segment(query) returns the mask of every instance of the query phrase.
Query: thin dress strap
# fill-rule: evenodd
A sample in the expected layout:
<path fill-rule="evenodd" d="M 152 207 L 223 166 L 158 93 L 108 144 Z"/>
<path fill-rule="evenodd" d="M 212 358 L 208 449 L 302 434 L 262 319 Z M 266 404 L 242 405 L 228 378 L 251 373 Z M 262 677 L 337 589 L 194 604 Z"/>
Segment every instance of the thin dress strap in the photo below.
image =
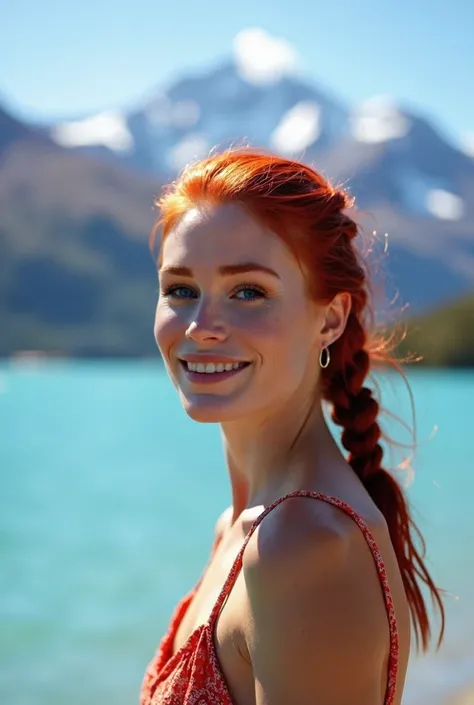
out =
<path fill-rule="evenodd" d="M 372 553 L 382 587 L 389 625 L 390 641 L 390 648 L 385 705 L 393 705 L 395 694 L 399 657 L 399 639 L 394 604 L 383 559 L 372 534 L 366 523 L 354 509 L 337 498 L 316 492 L 304 491 L 296 491 L 278 499 L 264 510 L 257 518 L 252 525 L 237 556 L 210 615 L 208 623 L 212 634 L 216 622 L 224 603 L 232 588 L 241 569 L 244 551 L 253 533 L 265 517 L 275 508 L 285 500 L 296 497 L 308 497 L 326 502 L 340 509 L 353 519 L 361 531 Z"/>

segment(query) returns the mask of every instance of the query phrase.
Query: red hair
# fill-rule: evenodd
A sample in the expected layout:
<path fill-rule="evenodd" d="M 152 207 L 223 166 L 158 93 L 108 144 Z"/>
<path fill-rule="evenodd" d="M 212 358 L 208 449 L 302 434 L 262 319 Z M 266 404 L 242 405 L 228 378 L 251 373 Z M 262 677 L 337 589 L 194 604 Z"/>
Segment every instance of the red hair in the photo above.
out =
<path fill-rule="evenodd" d="M 421 590 L 421 583 L 427 587 L 441 614 L 440 645 L 444 630 L 444 610 L 440 594 L 424 563 L 425 543 L 411 516 L 403 491 L 394 477 L 382 467 L 383 451 L 380 441 L 383 434 L 378 423 L 379 405 L 365 382 L 371 367 L 376 363 L 388 364 L 404 374 L 390 354 L 388 341 L 373 332 L 373 316 L 369 300 L 369 281 L 361 257 L 353 242 L 359 231 L 357 224 L 345 211 L 354 203 L 344 191 L 333 187 L 318 173 L 307 165 L 260 152 L 244 150 L 230 150 L 188 166 L 177 181 L 168 187 L 157 203 L 162 216 L 152 232 L 151 246 L 160 225 L 163 239 L 186 212 L 203 201 L 219 204 L 238 202 L 286 242 L 308 274 L 308 295 L 319 301 L 328 302 L 340 292 L 349 292 L 353 302 L 344 332 L 331 347 L 331 364 L 321 371 L 321 397 L 332 405 L 332 420 L 342 428 L 342 444 L 348 452 L 348 461 L 385 518 L 398 562 L 415 629 L 416 643 L 427 649 L 431 633 L 427 609 Z M 420 551 L 415 546 L 415 536 L 422 542 Z"/>

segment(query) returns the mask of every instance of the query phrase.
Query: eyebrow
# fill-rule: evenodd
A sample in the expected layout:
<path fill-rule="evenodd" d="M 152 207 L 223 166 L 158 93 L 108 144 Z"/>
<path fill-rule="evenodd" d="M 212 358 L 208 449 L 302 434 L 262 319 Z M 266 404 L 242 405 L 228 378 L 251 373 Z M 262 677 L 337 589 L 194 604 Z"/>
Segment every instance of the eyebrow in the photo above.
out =
<path fill-rule="evenodd" d="M 272 269 L 258 263 L 250 262 L 240 264 L 223 265 L 218 268 L 219 274 L 223 276 L 229 276 L 253 272 L 262 272 L 270 275 L 280 280 L 280 276 Z M 166 273 L 167 274 L 178 276 L 193 277 L 193 272 L 189 267 L 168 265 L 160 268 L 159 273 L 162 274 Z"/>

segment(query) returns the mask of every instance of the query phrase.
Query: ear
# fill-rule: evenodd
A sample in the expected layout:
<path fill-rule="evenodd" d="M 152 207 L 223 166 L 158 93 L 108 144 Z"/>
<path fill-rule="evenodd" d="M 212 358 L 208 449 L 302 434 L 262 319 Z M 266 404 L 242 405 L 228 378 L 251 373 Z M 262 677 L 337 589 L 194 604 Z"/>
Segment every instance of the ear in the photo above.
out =
<path fill-rule="evenodd" d="M 337 340 L 343 334 L 351 308 L 351 295 L 346 292 L 341 292 L 335 296 L 333 300 L 327 305 L 320 333 L 321 337 L 324 342 L 324 345 L 329 346 Z"/>

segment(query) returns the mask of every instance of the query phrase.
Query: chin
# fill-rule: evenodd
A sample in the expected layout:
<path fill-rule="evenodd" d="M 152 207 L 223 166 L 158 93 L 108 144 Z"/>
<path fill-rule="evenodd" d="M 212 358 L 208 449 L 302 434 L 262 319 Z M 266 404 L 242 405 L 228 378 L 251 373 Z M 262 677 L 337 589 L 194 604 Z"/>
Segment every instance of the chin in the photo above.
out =
<path fill-rule="evenodd" d="M 199 399 L 191 399 L 180 395 L 183 408 L 189 418 L 200 423 L 222 423 L 237 420 L 245 415 L 242 410 L 239 411 L 236 404 L 231 403 L 223 398 L 213 397 L 206 395 Z"/>

